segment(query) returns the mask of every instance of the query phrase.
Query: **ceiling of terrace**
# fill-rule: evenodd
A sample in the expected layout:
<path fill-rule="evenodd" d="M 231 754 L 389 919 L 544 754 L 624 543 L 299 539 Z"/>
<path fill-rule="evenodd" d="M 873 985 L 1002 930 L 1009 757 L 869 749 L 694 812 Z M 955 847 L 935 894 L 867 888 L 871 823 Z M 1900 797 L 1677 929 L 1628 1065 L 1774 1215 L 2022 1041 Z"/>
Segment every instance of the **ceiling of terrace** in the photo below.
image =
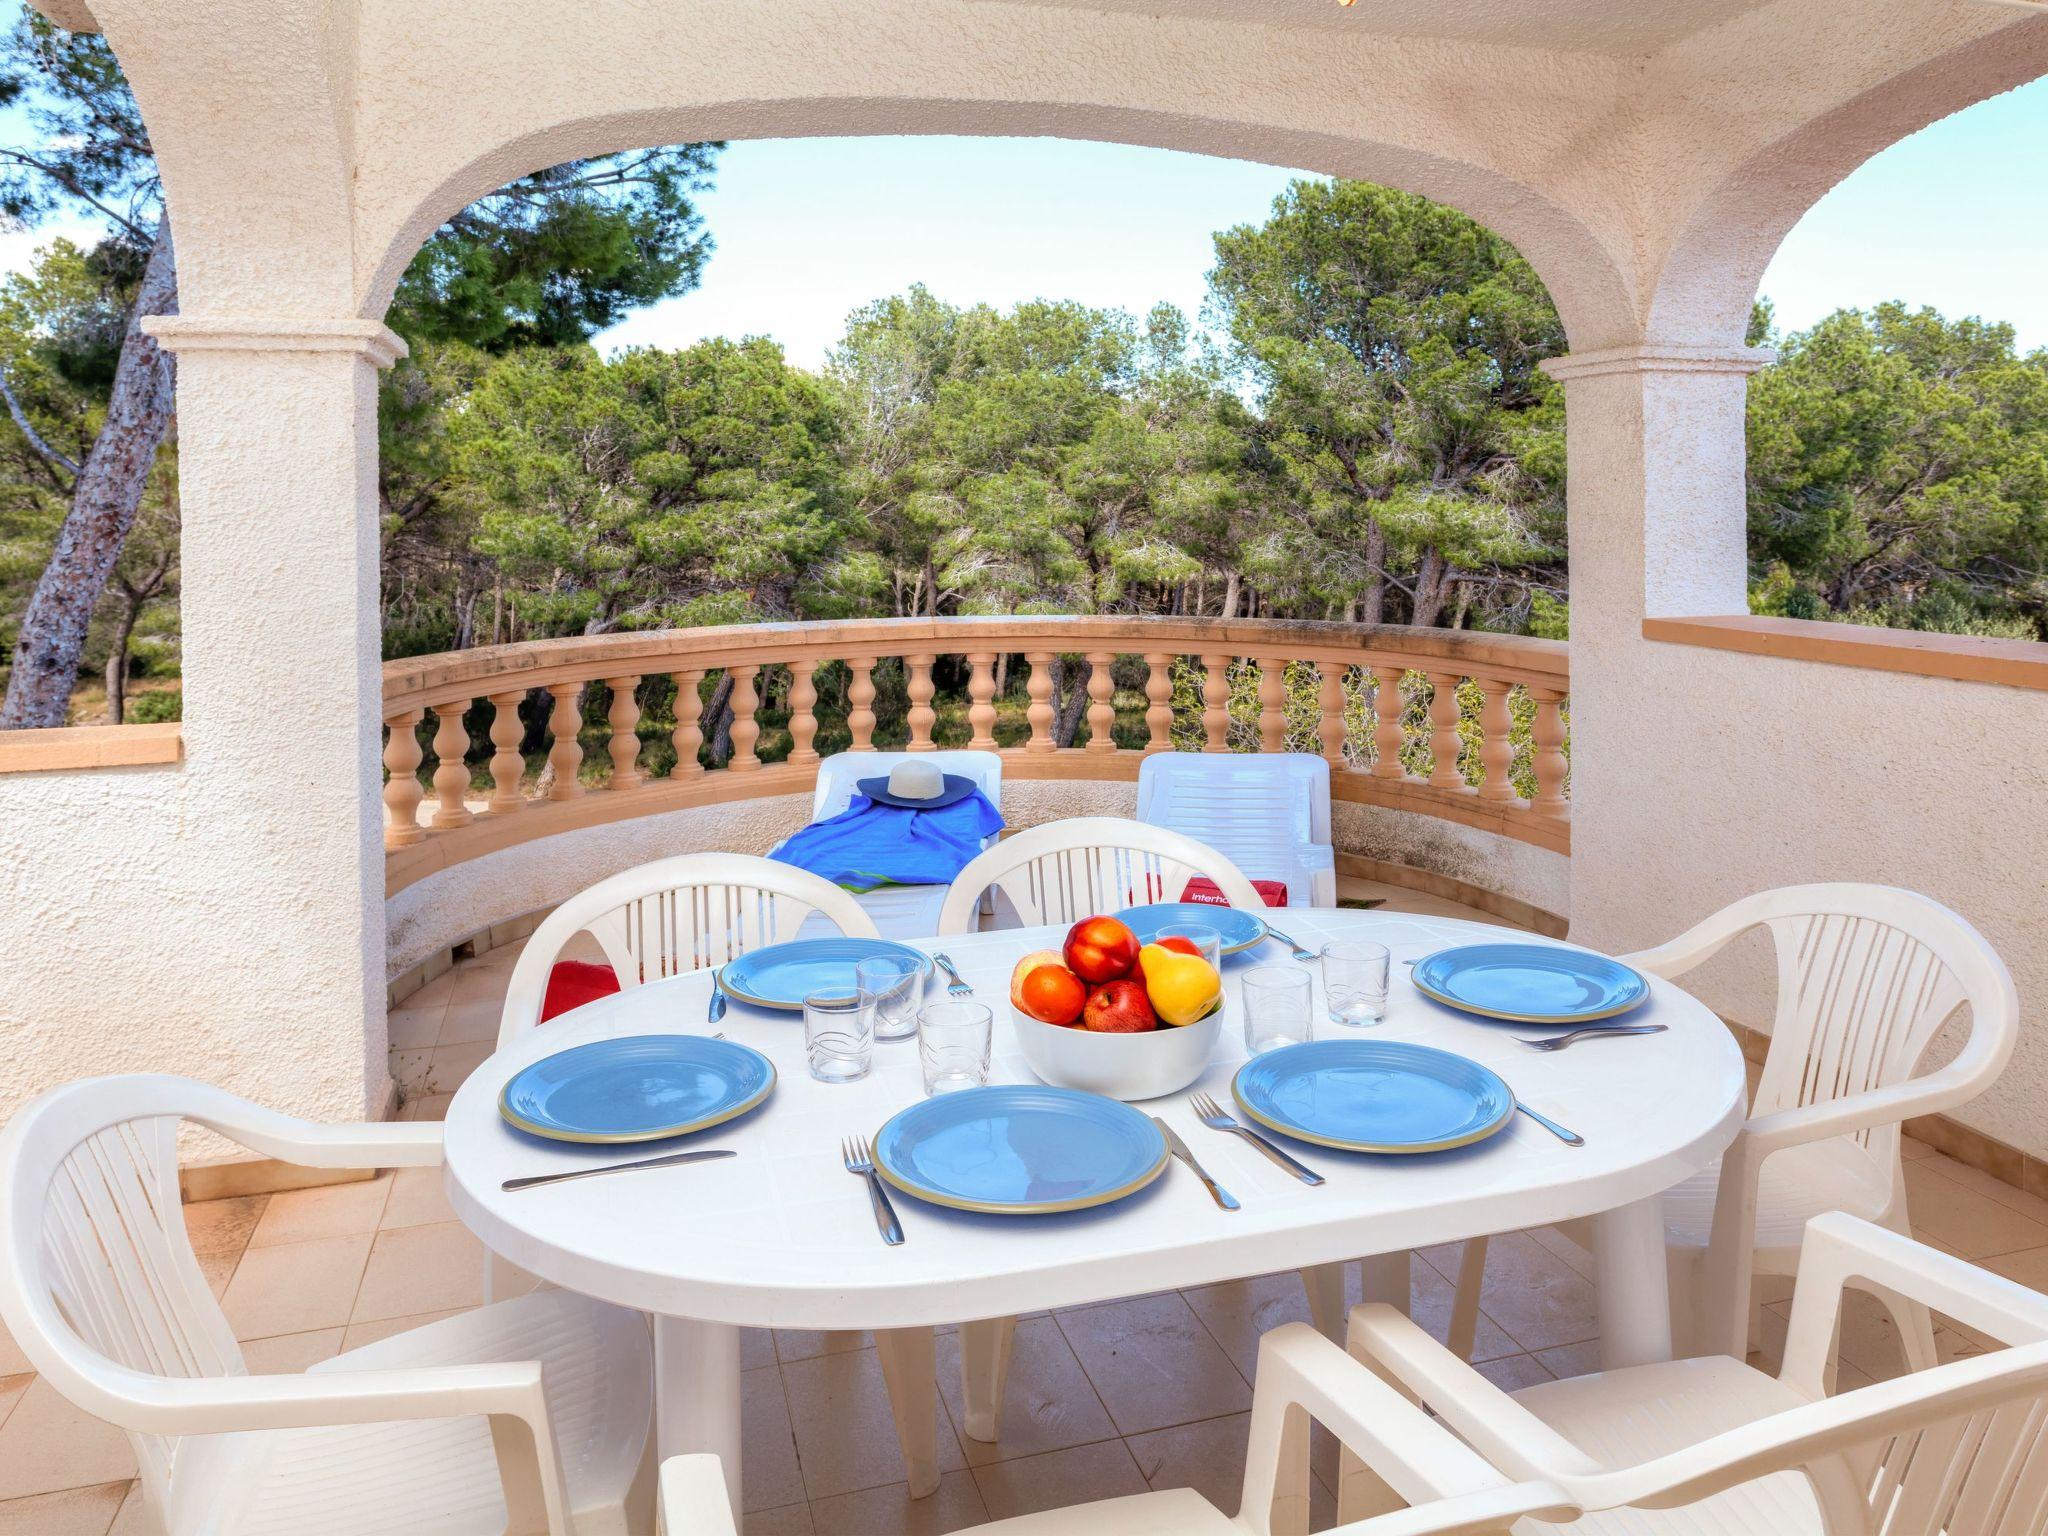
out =
<path fill-rule="evenodd" d="M 1333 0 L 1021 0 L 1025 3 L 1066 8 L 1198 16 L 1294 26 L 1452 39 L 1574 52 L 1650 53 L 1765 4 L 1767 0 L 1357 0 L 1348 8 Z M 1019 0 L 990 0 L 994 3 L 1016 4 Z"/>

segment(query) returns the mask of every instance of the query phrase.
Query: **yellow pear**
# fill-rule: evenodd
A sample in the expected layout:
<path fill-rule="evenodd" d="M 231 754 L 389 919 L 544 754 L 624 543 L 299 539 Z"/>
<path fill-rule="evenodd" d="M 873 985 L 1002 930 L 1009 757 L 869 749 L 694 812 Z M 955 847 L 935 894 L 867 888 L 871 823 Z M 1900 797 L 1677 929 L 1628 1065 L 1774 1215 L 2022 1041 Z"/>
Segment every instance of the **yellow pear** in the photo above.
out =
<path fill-rule="evenodd" d="M 1185 954 L 1149 943 L 1139 950 L 1139 964 L 1152 1008 L 1163 1023 L 1184 1027 L 1205 1017 L 1220 1004 L 1222 988 L 1220 972 L 1202 956 Z"/>

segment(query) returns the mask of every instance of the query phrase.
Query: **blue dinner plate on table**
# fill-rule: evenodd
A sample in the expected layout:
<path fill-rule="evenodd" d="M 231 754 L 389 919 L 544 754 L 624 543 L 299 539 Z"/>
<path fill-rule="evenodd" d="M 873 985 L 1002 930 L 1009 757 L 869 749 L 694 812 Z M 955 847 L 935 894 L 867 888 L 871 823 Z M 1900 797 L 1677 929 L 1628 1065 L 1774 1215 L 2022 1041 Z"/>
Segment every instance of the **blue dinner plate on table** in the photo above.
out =
<path fill-rule="evenodd" d="M 1219 934 L 1221 955 L 1241 953 L 1261 942 L 1267 935 L 1266 925 L 1258 916 L 1246 910 L 1200 903 L 1179 902 L 1151 904 L 1125 909 L 1115 914 L 1116 918 L 1130 927 L 1142 943 L 1151 943 L 1161 931 L 1193 924 L 1206 926 Z"/>
<path fill-rule="evenodd" d="M 1616 1017 L 1633 1009 L 1648 997 L 1649 987 L 1642 974 L 1608 957 L 1563 947 L 1508 943 L 1493 943 L 1447 948 L 1416 961 L 1410 973 L 1417 988 L 1441 1003 L 1483 1017 L 1521 1023 L 1575 1025 Z"/>
<path fill-rule="evenodd" d="M 1448 1052 L 1397 1041 L 1324 1040 L 1281 1047 L 1254 1058 L 1238 1070 L 1231 1087 L 1237 1103 L 1254 1121 L 1289 1136 L 1330 1147 L 1377 1153 L 1419 1153 L 1454 1149 L 1480 1141 L 1502 1129 L 1515 1113 L 1515 1095 L 1498 1075 L 1477 1063 Z"/>
<path fill-rule="evenodd" d="M 668 1138 L 718 1125 L 742 1115 L 769 1097 L 777 1078 L 774 1066 L 760 1051 L 725 1040 L 686 1035 L 646 1035 L 592 1041 L 549 1056 L 517 1072 L 500 1092 L 500 1114 L 517 1129 L 548 1139 L 581 1143 L 628 1143 Z"/>
<path fill-rule="evenodd" d="M 855 991 L 854 969 L 859 960 L 884 956 L 900 956 L 919 965 L 919 987 L 930 974 L 932 962 L 927 954 L 906 945 L 878 939 L 836 937 L 800 940 L 762 947 L 726 963 L 717 974 L 718 987 L 737 1001 L 774 1009 L 801 1011 L 804 997 L 824 992 L 851 996 Z"/>
<path fill-rule="evenodd" d="M 874 1137 L 874 1162 L 882 1177 L 907 1195 L 942 1206 L 998 1214 L 1044 1214 L 1073 1211 L 1121 1199 L 1157 1179 L 1169 1160 L 1164 1138 L 1148 1116 L 1120 1102 L 1090 1093 L 1050 1086 L 1016 1085 L 973 1088 L 921 1101 L 893 1116 Z"/>

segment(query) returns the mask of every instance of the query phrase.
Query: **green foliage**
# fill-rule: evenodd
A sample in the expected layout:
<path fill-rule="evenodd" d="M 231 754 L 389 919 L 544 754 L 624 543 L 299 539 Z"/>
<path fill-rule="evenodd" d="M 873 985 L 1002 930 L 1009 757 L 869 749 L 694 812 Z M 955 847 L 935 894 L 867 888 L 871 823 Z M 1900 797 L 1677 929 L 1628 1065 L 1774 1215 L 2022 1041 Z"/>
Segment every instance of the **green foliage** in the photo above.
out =
<path fill-rule="evenodd" d="M 175 689 L 160 689 L 137 694 L 128 702 L 125 723 L 144 724 L 178 721 L 182 719 L 182 691 Z"/>

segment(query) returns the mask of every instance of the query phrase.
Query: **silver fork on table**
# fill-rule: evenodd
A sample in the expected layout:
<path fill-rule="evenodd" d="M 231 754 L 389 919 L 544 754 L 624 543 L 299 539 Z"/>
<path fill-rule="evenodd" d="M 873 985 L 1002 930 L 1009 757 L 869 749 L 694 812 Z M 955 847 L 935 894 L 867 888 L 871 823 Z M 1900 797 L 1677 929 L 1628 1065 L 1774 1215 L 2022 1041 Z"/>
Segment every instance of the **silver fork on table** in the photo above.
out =
<path fill-rule="evenodd" d="M 892 1247 L 904 1244 L 903 1230 L 873 1165 L 870 1145 L 864 1136 L 853 1136 L 842 1139 L 842 1157 L 847 1171 L 865 1179 L 877 1225 L 886 1243 Z"/>
<path fill-rule="evenodd" d="M 1629 1026 L 1594 1026 L 1577 1029 L 1558 1036 L 1534 1039 L 1517 1036 L 1518 1042 L 1540 1051 L 1554 1051 L 1561 1050 L 1582 1039 L 1593 1036 L 1641 1036 L 1667 1031 L 1668 1026 L 1660 1024 Z"/>
<path fill-rule="evenodd" d="M 1204 1125 L 1215 1130 L 1236 1134 L 1258 1149 L 1279 1166 L 1306 1184 L 1314 1186 L 1325 1184 L 1324 1178 L 1298 1161 L 1257 1133 L 1237 1122 L 1208 1093 L 1198 1092 L 1190 1096 L 1190 1105 Z"/>
<path fill-rule="evenodd" d="M 962 979 L 950 957 L 942 953 L 934 953 L 933 960 L 948 975 L 947 990 L 950 995 L 956 998 L 964 998 L 972 995 L 972 988 Z"/>
<path fill-rule="evenodd" d="M 1268 923 L 1266 929 L 1268 936 L 1287 944 L 1290 948 L 1294 959 L 1305 962 L 1315 960 L 1317 955 L 1286 934 L 1281 932 Z"/>

